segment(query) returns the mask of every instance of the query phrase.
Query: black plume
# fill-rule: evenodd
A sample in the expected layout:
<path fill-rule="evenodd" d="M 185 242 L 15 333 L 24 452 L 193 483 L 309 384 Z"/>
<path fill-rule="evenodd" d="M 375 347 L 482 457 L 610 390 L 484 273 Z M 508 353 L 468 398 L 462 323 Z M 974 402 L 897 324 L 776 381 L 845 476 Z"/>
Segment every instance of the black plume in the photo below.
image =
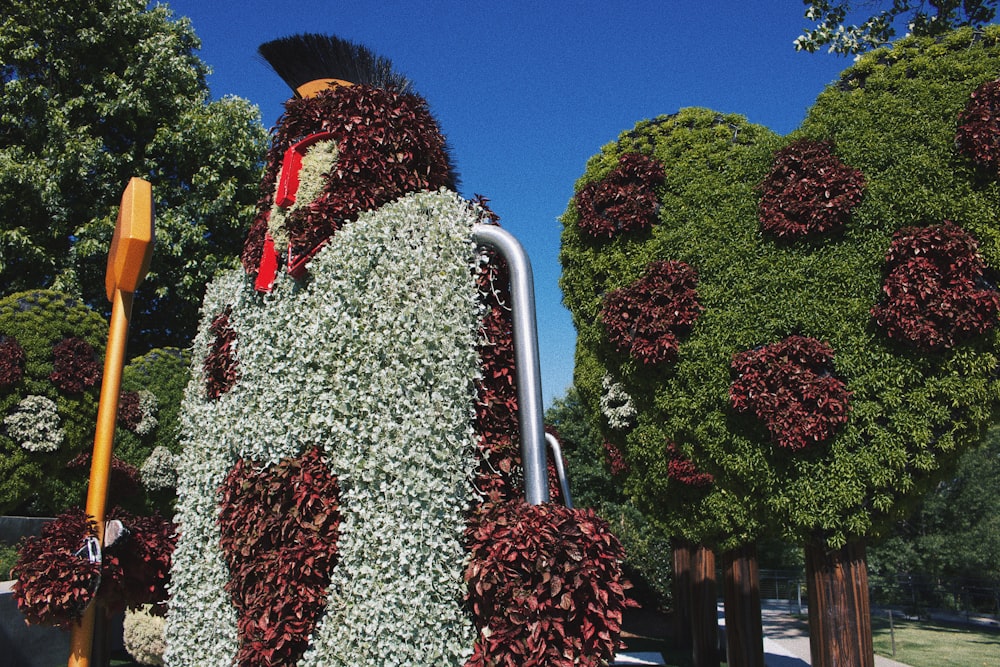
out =
<path fill-rule="evenodd" d="M 281 38 L 261 44 L 257 49 L 260 55 L 293 90 L 310 81 L 321 79 L 337 79 L 380 88 L 392 87 L 401 92 L 410 90 L 410 81 L 394 71 L 390 60 L 375 55 L 364 46 L 332 36 L 308 33 Z"/>

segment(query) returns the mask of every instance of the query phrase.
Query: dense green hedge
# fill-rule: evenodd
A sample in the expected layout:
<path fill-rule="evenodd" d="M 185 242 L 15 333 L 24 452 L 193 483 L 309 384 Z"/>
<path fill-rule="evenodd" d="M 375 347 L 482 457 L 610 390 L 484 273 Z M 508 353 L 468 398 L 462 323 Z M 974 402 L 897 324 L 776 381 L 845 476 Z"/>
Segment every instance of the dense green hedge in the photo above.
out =
<path fill-rule="evenodd" d="M 659 189 L 659 220 L 651 229 L 619 235 L 610 240 L 594 239 L 579 228 L 575 201 L 563 215 L 562 287 L 578 331 L 576 384 L 591 413 L 601 420 L 607 439 L 624 450 L 629 465 L 626 489 L 675 534 L 728 547 L 759 536 L 772 526 L 796 537 L 822 537 L 835 546 L 852 537 L 870 535 L 908 499 L 929 486 L 990 421 L 1000 399 L 995 312 L 989 317 L 990 330 L 933 353 L 887 336 L 870 315 L 882 295 L 887 253 L 895 233 L 905 227 L 929 228 L 951 220 L 978 240 L 988 282 L 1000 263 L 1000 191 L 994 178 L 956 150 L 956 127 L 974 89 L 1000 75 L 1000 26 L 978 34 L 965 29 L 936 40 L 908 38 L 863 57 L 820 96 L 800 129 L 784 139 L 741 118 L 696 108 L 642 122 L 590 160 L 577 192 L 612 172 L 622 154 L 643 153 L 663 163 L 667 178 Z M 733 355 L 780 342 L 796 334 L 829 344 L 834 356 L 826 372 L 845 383 L 849 394 L 849 420 L 828 438 L 796 451 L 781 447 L 752 412 L 737 413 L 730 401 Z M 828 142 L 841 162 L 862 172 L 867 187 L 843 228 L 790 240 L 762 231 L 758 216 L 761 188 L 776 151 L 801 140 Z M 691 326 L 680 328 L 677 362 L 643 365 L 611 344 L 601 316 L 606 294 L 637 282 L 652 261 L 682 260 L 697 272 L 697 297 L 702 311 Z M 623 385 L 638 411 L 635 427 L 615 430 L 599 413 L 604 376 Z M 670 476 L 669 442 L 698 469 L 713 475 L 715 484 L 697 487 Z M 991 298 L 993 288 L 981 279 L 975 289 Z"/>
<path fill-rule="evenodd" d="M 15 293 L 0 300 L 0 340 L 15 340 L 24 352 L 24 362 L 19 380 L 0 388 L 0 410 L 5 422 L 0 437 L 0 514 L 54 515 L 69 506 L 83 503 L 86 475 L 67 468 L 67 463 L 81 452 L 89 451 L 93 443 L 103 357 L 108 329 L 106 321 L 73 296 L 45 289 Z M 13 418 L 23 400 L 32 396 L 43 397 L 56 405 L 57 428 L 63 436 L 55 451 L 28 451 L 12 431 Z M 83 340 L 92 352 L 82 374 L 87 376 L 83 381 L 73 376 L 77 368 L 62 369 L 61 378 L 71 378 L 61 384 L 49 378 L 55 371 L 54 348 L 67 339 Z"/>

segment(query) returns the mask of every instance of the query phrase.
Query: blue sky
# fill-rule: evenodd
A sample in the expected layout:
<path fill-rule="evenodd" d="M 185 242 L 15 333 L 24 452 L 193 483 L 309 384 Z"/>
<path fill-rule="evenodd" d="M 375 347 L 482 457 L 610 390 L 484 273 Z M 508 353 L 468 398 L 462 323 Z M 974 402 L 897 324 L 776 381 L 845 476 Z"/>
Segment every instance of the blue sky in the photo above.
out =
<path fill-rule="evenodd" d="M 572 384 L 575 331 L 558 289 L 560 220 L 588 158 L 639 121 L 694 106 L 740 114 L 783 135 L 797 128 L 820 91 L 851 63 L 843 57 L 795 52 L 792 42 L 808 24 L 801 0 L 747 1 L 650 0 L 646 1 L 582 0 L 575 1 L 387 0 L 380 2 L 321 0 L 174 0 L 167 3 L 176 15 L 189 17 L 203 45 L 199 56 L 214 70 L 208 79 L 213 97 L 237 95 L 259 106 L 265 127 L 273 126 L 291 92 L 255 53 L 260 42 L 300 32 L 328 33 L 357 42 L 390 59 L 428 102 L 448 139 L 462 179 L 462 195 L 486 195 L 506 228 L 524 244 L 534 269 L 543 389 L 546 406 Z"/>

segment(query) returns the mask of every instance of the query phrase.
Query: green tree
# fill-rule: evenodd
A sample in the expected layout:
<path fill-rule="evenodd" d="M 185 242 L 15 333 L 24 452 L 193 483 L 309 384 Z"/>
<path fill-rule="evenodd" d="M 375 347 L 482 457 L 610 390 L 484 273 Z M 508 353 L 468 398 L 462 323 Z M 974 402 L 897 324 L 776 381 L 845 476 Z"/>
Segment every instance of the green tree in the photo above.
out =
<path fill-rule="evenodd" d="M 805 17 L 816 22 L 816 27 L 806 30 L 794 42 L 796 50 L 813 52 L 828 44 L 830 52 L 844 55 L 855 54 L 885 45 L 894 37 L 900 24 L 905 25 L 906 32 L 918 36 L 938 36 L 960 26 L 981 26 L 995 19 L 997 0 L 892 0 L 891 5 L 866 18 L 859 24 L 848 24 L 853 5 L 862 4 L 866 10 L 871 6 L 885 6 L 887 2 L 859 3 L 823 0 L 802 0 L 806 8 Z"/>
<path fill-rule="evenodd" d="M 8 0 L 0 20 L 0 279 L 4 295 L 29 288 L 50 287 L 79 294 L 92 308 L 108 311 L 103 285 L 106 257 L 122 190 L 132 175 L 149 179 L 154 189 L 157 246 L 148 276 L 136 298 L 130 347 L 138 352 L 162 345 L 187 345 L 194 331 L 205 284 L 219 268 L 234 265 L 253 211 L 266 136 L 256 108 L 238 97 L 209 102 L 205 66 L 194 53 L 200 45 L 187 19 L 174 20 L 166 5 L 146 10 L 146 0 Z"/>

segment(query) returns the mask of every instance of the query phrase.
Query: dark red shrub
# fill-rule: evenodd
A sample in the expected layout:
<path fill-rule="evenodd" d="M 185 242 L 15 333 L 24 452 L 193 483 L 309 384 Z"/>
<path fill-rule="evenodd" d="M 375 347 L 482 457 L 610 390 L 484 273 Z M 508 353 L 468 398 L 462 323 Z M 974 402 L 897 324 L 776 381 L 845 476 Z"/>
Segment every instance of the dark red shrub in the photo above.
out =
<path fill-rule="evenodd" d="M 861 172 L 844 164 L 835 156 L 830 143 L 803 139 L 795 142 L 776 153 L 771 170 L 759 187 L 762 194 L 759 206 L 759 219 L 763 230 L 781 239 L 796 239 L 811 234 L 819 234 L 843 227 L 849 219 L 853 209 L 861 201 L 866 182 Z"/>
<path fill-rule="evenodd" d="M 589 510 L 572 510 L 554 503 L 532 505 L 516 501 L 484 506 L 470 522 L 466 535 L 471 557 L 464 574 L 468 585 L 467 600 L 480 633 L 467 667 L 529 667 L 594 666 L 608 664 L 620 645 L 622 613 L 627 606 L 636 606 L 625 594 L 629 585 L 622 576 L 623 549 L 605 522 Z"/>
<path fill-rule="evenodd" d="M 614 477 L 629 472 L 629 467 L 621 451 L 615 444 L 606 441 L 602 443 L 605 453 L 605 459 L 609 470 Z"/>
<path fill-rule="evenodd" d="M 213 337 L 208 354 L 203 365 L 206 384 L 206 392 L 209 398 L 217 399 L 231 388 L 239 380 L 238 364 L 233 352 L 233 347 L 237 337 L 236 333 L 230 325 L 229 319 L 233 307 L 227 306 L 222 313 L 218 314 L 213 320 L 209 330 Z"/>
<path fill-rule="evenodd" d="M 97 384 L 101 376 L 101 370 L 98 364 L 95 350 L 87 341 L 77 337 L 68 337 L 53 346 L 53 370 L 48 378 L 60 389 L 68 393 L 79 393 Z"/>
<path fill-rule="evenodd" d="M 714 477 L 709 473 L 698 471 L 693 462 L 680 451 L 674 442 L 668 442 L 666 446 L 666 455 L 668 459 L 668 477 L 683 484 L 694 487 L 705 487 L 714 483 Z"/>
<path fill-rule="evenodd" d="M 312 98 L 294 98 L 288 101 L 269 152 L 257 216 L 241 257 L 247 273 L 256 273 L 262 253 L 266 220 L 274 200 L 274 191 L 285 151 L 294 143 L 314 133 L 331 132 L 338 144 L 339 157 L 321 194 L 312 202 L 297 209 L 287 221 L 294 253 L 300 255 L 310 251 L 364 211 L 375 209 L 409 192 L 455 185 L 446 148 L 446 142 L 424 100 L 417 95 L 359 85 L 326 89 Z"/>
<path fill-rule="evenodd" d="M 158 516 L 138 517 L 113 508 L 106 519 L 121 521 L 128 532 L 112 545 L 104 549 L 101 563 L 89 561 L 85 539 L 96 535 L 96 527 L 86 516 L 82 509 L 73 509 L 47 523 L 40 536 L 25 538 L 19 546 L 17 563 L 11 573 L 16 578 L 14 593 L 18 606 L 29 623 L 61 627 L 77 622 L 95 595 L 101 599 L 109 616 L 127 608 L 165 600 L 171 557 L 176 540 L 175 529 L 172 523 Z"/>
<path fill-rule="evenodd" d="M 221 544 L 230 573 L 226 588 L 238 613 L 239 647 L 235 662 L 239 666 L 294 666 L 307 648 L 309 637 L 325 607 L 327 588 L 336 563 L 340 521 L 338 484 L 324 460 L 322 448 L 312 448 L 297 458 L 289 458 L 263 469 L 245 460 L 238 461 L 219 489 Z"/>
<path fill-rule="evenodd" d="M 26 360 L 26 353 L 14 337 L 2 336 L 0 340 L 0 390 L 6 389 L 16 384 L 22 379 Z"/>
<path fill-rule="evenodd" d="M 116 501 L 136 495 L 141 487 L 141 476 L 139 470 L 134 466 L 116 457 L 112 456 L 108 480 L 108 494 L 110 498 Z M 66 464 L 67 468 L 82 470 L 81 474 L 88 475 L 91 467 L 92 456 L 90 452 L 82 452 Z"/>
<path fill-rule="evenodd" d="M 702 310 L 697 298 L 697 275 L 693 268 L 682 262 L 674 261 L 657 261 L 650 264 L 644 276 L 628 287 L 611 292 L 605 298 L 602 317 L 609 339 L 620 351 L 629 353 L 632 357 L 647 365 L 676 360 L 679 342 L 678 337 L 692 325 Z"/>
<path fill-rule="evenodd" d="M 142 420 L 143 416 L 140 404 L 140 400 L 138 392 L 132 391 L 124 391 L 120 393 L 118 408 L 118 422 L 125 428 L 133 432 Z"/>
<path fill-rule="evenodd" d="M 765 424 L 773 440 L 781 447 L 796 450 L 825 441 L 848 419 L 850 393 L 843 381 L 831 375 L 833 349 L 816 339 L 795 335 L 778 342 L 734 355 L 731 367 L 735 376 L 730 389 L 731 404 L 739 412 L 751 412 Z"/>
<path fill-rule="evenodd" d="M 883 298 L 871 311 L 874 320 L 890 338 L 903 341 L 923 350 L 932 351 L 950 348 L 962 341 L 989 330 L 996 321 L 1000 299 L 996 290 L 984 282 L 984 265 L 978 253 L 978 242 L 958 225 L 946 221 L 941 225 L 923 228 L 905 228 L 895 234 L 886 258 L 886 276 L 883 286 Z"/>
<path fill-rule="evenodd" d="M 956 144 L 959 151 L 967 156 L 978 166 L 990 172 L 994 177 L 1000 175 L 1000 79 L 984 83 L 971 93 L 969 102 L 959 116 L 956 137 Z"/>
<path fill-rule="evenodd" d="M 630 153 L 620 156 L 617 167 L 601 180 L 587 185 L 576 194 L 575 199 L 579 219 L 578 224 L 581 230 L 593 238 L 608 239 L 619 234 L 642 230 L 650 227 L 656 222 L 659 205 L 657 190 L 665 181 L 665 172 L 662 164 L 651 158 L 637 153 Z"/>

